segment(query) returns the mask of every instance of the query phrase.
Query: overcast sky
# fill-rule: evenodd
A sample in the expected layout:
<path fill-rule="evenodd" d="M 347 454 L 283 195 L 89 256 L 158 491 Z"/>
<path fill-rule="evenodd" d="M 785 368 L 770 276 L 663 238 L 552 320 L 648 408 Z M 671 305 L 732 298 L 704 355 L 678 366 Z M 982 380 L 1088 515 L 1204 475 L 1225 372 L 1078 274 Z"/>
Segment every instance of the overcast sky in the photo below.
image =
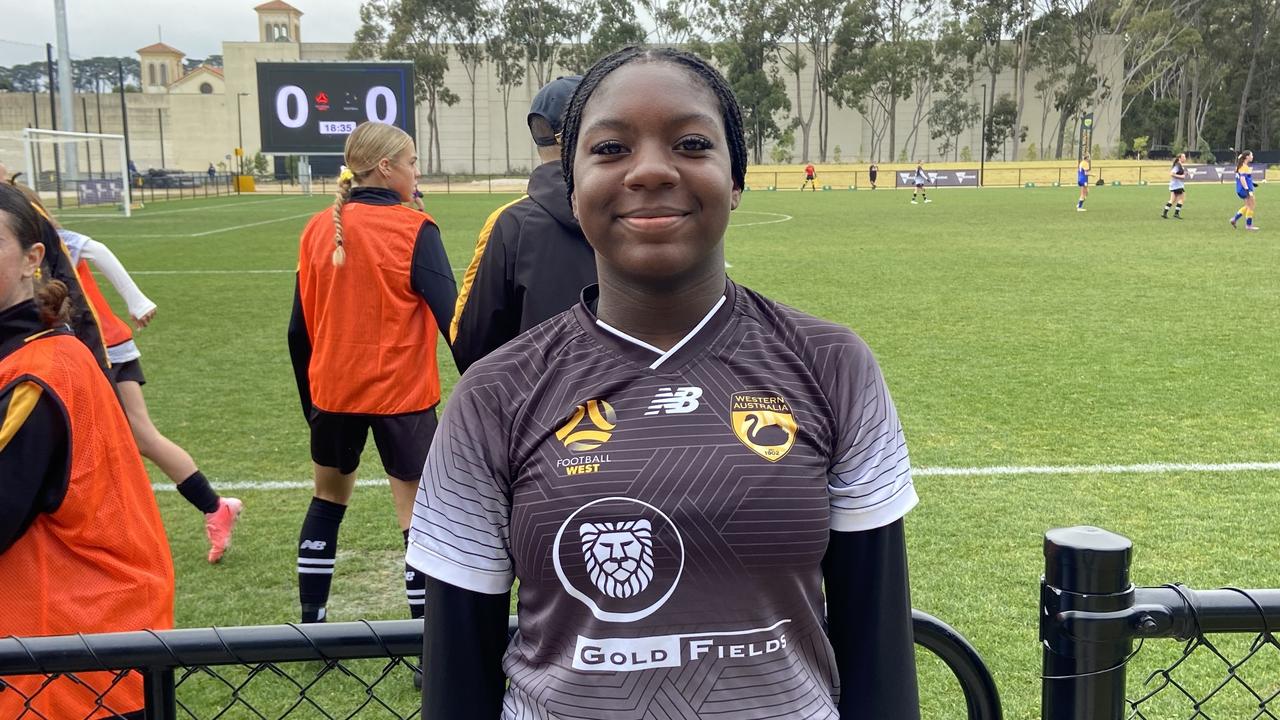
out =
<path fill-rule="evenodd" d="M 134 55 L 137 50 L 160 39 L 194 59 L 220 53 L 222 41 L 256 41 L 258 37 L 252 8 L 266 0 L 66 0 L 70 47 L 73 58 Z M 0 65 L 6 66 L 45 60 L 44 43 L 49 42 L 57 49 L 54 0 L 3 0 L 3 21 L 0 25 Z M 301 37 L 307 42 L 350 42 L 358 23 L 359 0 L 286 0 L 303 12 Z"/>

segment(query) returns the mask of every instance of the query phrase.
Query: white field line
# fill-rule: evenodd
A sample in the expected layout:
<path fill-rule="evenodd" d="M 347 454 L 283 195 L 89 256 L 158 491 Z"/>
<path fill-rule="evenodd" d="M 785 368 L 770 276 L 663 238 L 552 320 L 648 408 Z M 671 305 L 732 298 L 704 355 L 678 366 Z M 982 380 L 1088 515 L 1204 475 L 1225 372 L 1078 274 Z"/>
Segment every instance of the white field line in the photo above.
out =
<path fill-rule="evenodd" d="M 106 218 L 124 220 L 128 219 L 133 220 L 156 216 L 193 212 L 205 212 L 226 209 L 237 209 L 244 206 L 268 203 L 278 203 L 294 201 L 301 199 L 313 200 L 313 197 L 303 196 L 287 196 L 282 198 L 263 199 L 222 203 L 206 206 L 154 211 L 146 210 L 139 212 L 136 218 L 126 218 L 119 214 L 105 215 L 80 215 L 73 213 L 67 215 L 68 220 L 83 217 Z"/>
<path fill-rule="evenodd" d="M 929 467 L 913 469 L 913 476 L 918 477 L 949 476 L 958 477 L 1045 475 L 1129 475 L 1186 473 L 1280 472 L 1280 462 L 1240 462 L 1236 463 L 1148 463 L 1124 465 L 1013 466 L 971 467 Z M 215 483 L 217 489 L 224 491 L 251 490 L 292 490 L 313 488 L 312 481 L 233 481 Z M 387 484 L 388 479 L 365 479 L 356 481 L 357 487 L 380 487 Z M 176 487 L 171 483 L 155 483 L 152 488 L 157 491 L 172 491 Z"/>
<path fill-rule="evenodd" d="M 314 216 L 314 211 L 300 214 L 276 218 L 250 223 L 220 228 L 194 233 L 133 234 L 113 235 L 95 234 L 96 238 L 108 240 L 125 240 L 143 238 L 168 238 L 172 239 L 187 238 L 196 238 L 276 223 Z"/>
<path fill-rule="evenodd" d="M 786 222 L 794 219 L 793 216 L 780 213 L 767 212 L 761 211 L 748 211 L 736 210 L 735 214 L 759 215 L 770 216 L 775 219 L 761 221 L 742 223 L 731 223 L 728 228 L 736 228 L 765 225 Z"/>

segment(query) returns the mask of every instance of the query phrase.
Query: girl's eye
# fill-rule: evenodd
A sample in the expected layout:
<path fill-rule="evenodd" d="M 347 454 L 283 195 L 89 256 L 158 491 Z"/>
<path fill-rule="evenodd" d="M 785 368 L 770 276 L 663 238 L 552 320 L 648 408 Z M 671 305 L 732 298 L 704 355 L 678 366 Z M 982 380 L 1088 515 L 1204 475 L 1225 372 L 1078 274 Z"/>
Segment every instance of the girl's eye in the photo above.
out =
<path fill-rule="evenodd" d="M 699 136 L 692 136 L 681 139 L 677 144 L 678 149 L 684 151 L 698 152 L 710 150 L 714 147 L 713 143 L 707 138 Z"/>
<path fill-rule="evenodd" d="M 620 143 L 613 140 L 606 140 L 592 146 L 589 151 L 593 154 L 606 155 L 614 155 L 619 154 L 625 151 L 625 147 Z"/>

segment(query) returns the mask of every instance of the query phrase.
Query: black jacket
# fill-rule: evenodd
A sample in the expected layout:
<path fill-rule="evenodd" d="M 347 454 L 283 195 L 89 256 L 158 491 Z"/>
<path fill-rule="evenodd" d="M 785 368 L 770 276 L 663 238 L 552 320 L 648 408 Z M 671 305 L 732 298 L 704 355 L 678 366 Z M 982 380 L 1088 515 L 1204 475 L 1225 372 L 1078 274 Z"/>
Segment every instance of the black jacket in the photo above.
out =
<path fill-rule="evenodd" d="M 528 184 L 528 195 L 493 212 L 479 235 L 475 252 L 464 279 L 449 335 L 459 372 L 526 330 L 576 305 L 582 288 L 597 282 L 594 255 L 570 209 L 560 163 L 546 163 L 534 169 Z"/>

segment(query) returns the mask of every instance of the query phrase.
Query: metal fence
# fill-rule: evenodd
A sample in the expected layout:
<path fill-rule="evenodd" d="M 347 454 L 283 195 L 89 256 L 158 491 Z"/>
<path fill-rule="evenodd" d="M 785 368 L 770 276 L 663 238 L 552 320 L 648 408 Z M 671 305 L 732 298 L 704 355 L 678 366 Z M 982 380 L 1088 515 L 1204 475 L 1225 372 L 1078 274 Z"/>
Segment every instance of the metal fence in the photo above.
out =
<path fill-rule="evenodd" d="M 1045 572 L 1041 587 L 1040 637 L 1043 648 L 1042 720 L 1115 720 L 1280 718 L 1280 645 L 1272 631 L 1280 628 L 1280 589 L 1248 590 L 1229 588 L 1199 592 L 1180 585 L 1135 588 L 1129 581 L 1132 545 L 1127 538 L 1095 527 L 1054 529 L 1045 535 Z M 1181 644 L 1154 643 L 1144 649 L 1146 640 L 1175 639 Z M 1155 668 L 1136 673 L 1148 655 Z"/>
<path fill-rule="evenodd" d="M 388 621 L 193 629 L 30 638 L 0 639 L 0 707 L 5 707 L 4 693 L 20 693 L 21 719 L 67 720 L 40 712 L 42 693 L 65 691 L 67 683 L 77 684 L 78 676 L 97 671 L 110 674 L 93 684 L 101 689 L 137 674 L 143 678 L 145 707 L 113 707 L 109 691 L 97 698 L 102 711 L 141 720 L 236 718 L 335 718 L 374 717 L 417 718 L 420 713 L 419 693 L 414 684 L 422 648 L 421 621 Z M 994 680 L 976 650 L 955 630 L 933 617 L 916 610 L 913 617 L 916 643 L 942 660 L 953 672 L 963 692 L 970 720 L 1001 720 L 1001 707 Z M 30 682 L 21 689 L 13 676 L 26 676 Z"/>

